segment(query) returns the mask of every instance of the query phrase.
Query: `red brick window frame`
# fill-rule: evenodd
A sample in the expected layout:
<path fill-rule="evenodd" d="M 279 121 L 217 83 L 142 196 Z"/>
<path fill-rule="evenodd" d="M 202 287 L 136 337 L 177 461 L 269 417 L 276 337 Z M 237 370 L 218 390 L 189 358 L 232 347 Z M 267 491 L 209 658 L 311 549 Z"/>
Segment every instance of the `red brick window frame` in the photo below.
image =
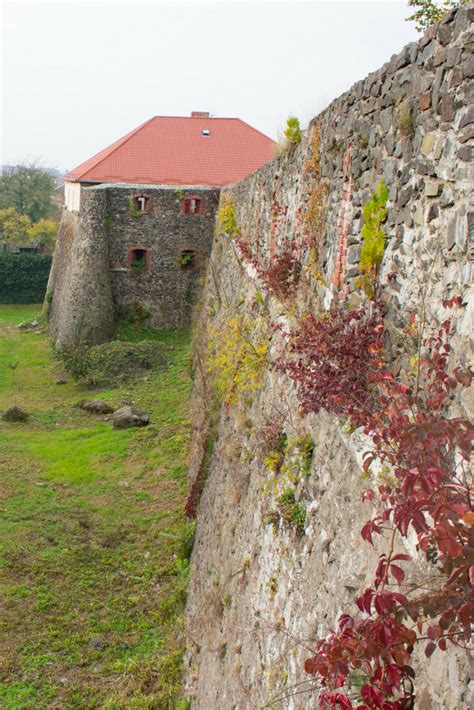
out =
<path fill-rule="evenodd" d="M 203 214 L 204 210 L 204 206 L 203 201 L 199 196 L 193 195 L 189 195 L 182 198 L 180 208 L 180 215 L 199 215 Z"/>
<path fill-rule="evenodd" d="M 134 246 L 128 248 L 128 254 L 127 261 L 129 270 L 137 270 L 149 271 L 151 267 L 151 253 L 146 247 L 142 246 Z"/>
<path fill-rule="evenodd" d="M 153 202 L 149 194 L 143 193 L 136 193 L 132 195 L 133 206 L 135 211 L 141 213 L 145 214 L 149 214 L 153 212 Z"/>

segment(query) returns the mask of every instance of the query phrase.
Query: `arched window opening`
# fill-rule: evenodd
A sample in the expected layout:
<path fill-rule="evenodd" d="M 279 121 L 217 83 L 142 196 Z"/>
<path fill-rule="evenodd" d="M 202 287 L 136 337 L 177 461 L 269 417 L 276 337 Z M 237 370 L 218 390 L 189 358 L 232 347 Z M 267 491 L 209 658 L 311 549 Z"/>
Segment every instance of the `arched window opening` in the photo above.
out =
<path fill-rule="evenodd" d="M 130 248 L 128 254 L 128 260 L 129 268 L 136 273 L 140 273 L 149 269 L 150 264 L 150 260 L 148 250 L 141 247 L 134 248 Z"/>
<path fill-rule="evenodd" d="M 183 250 L 180 255 L 179 264 L 181 269 L 191 269 L 195 266 L 196 258 L 196 252 L 192 250 Z"/>

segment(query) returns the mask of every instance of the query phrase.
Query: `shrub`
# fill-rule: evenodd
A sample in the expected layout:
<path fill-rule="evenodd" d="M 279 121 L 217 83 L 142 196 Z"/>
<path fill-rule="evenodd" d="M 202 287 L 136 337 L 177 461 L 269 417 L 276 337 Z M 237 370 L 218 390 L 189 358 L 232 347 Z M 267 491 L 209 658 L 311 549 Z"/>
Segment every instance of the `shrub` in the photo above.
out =
<path fill-rule="evenodd" d="M 284 131 L 284 135 L 288 142 L 295 145 L 301 142 L 302 138 L 302 134 L 299 119 L 294 116 L 290 116 L 287 120 L 286 127 Z"/>
<path fill-rule="evenodd" d="M 253 318 L 236 315 L 222 324 L 210 327 L 209 354 L 209 362 L 208 369 L 213 375 L 218 392 L 225 397 L 225 403 L 229 405 L 239 400 L 242 395 L 248 395 L 260 389 L 263 375 L 267 368 L 269 355 L 268 337 L 257 334 L 258 323 Z"/>
<path fill-rule="evenodd" d="M 132 273 L 137 274 L 142 274 L 146 269 L 146 262 L 145 258 L 142 257 L 142 258 L 134 260 L 131 265 L 132 269 Z"/>
<path fill-rule="evenodd" d="M 334 306 L 328 311 L 318 316 L 310 314 L 301 321 L 298 330 L 291 334 L 289 340 L 290 359 L 285 355 L 277 364 L 278 368 L 287 372 L 292 379 L 298 383 L 300 400 L 304 413 L 317 412 L 322 408 L 339 414 L 357 417 L 361 410 L 367 411 L 374 399 L 373 373 L 379 369 L 384 357 L 383 338 L 384 330 L 382 305 L 374 304 L 370 309 L 362 307 L 357 310 L 344 310 Z"/>
<path fill-rule="evenodd" d="M 119 306 L 117 309 L 117 317 L 121 320 L 131 323 L 140 324 L 149 318 L 151 314 L 149 310 L 138 302 L 133 302 L 128 304 Z"/>
<path fill-rule="evenodd" d="M 142 341 L 137 343 L 122 341 L 112 341 L 94 346 L 90 350 L 90 363 L 89 376 L 96 382 L 108 382 L 113 383 L 117 380 L 130 378 L 149 370 L 163 367 L 168 363 L 160 345 L 153 341 Z"/>
<path fill-rule="evenodd" d="M 237 216 L 233 199 L 230 195 L 224 194 L 221 198 L 218 214 L 217 224 L 220 231 L 225 233 L 231 237 L 235 237 L 239 232 L 237 221 Z"/>
<path fill-rule="evenodd" d="M 80 380 L 84 378 L 89 374 L 91 366 L 90 349 L 86 344 L 70 343 L 72 344 L 64 344 L 56 348 L 55 353 L 56 357 L 61 360 L 66 371 L 76 380 Z"/>
<path fill-rule="evenodd" d="M 407 112 L 400 113 L 398 121 L 399 129 L 402 136 L 407 137 L 414 135 L 415 128 L 413 118 L 411 112 Z"/>
<path fill-rule="evenodd" d="M 84 343 L 76 343 L 60 346 L 55 353 L 61 358 L 67 371 L 76 379 L 87 379 L 91 384 L 96 385 L 100 383 L 112 385 L 122 380 L 130 379 L 147 371 L 165 366 L 167 361 L 159 344 L 154 341 L 142 341 L 137 343 L 122 341 L 113 341 L 91 347 Z"/>
<path fill-rule="evenodd" d="M 268 267 L 263 266 L 253 254 L 249 244 L 246 240 L 240 238 L 237 242 L 241 255 L 252 265 L 267 289 L 278 297 L 285 298 L 294 293 L 299 283 L 302 269 L 302 265 L 300 259 L 295 255 L 293 243 L 273 257 L 272 263 Z M 261 294 L 257 294 L 257 301 L 263 302 Z"/>
<path fill-rule="evenodd" d="M 19 304 L 42 303 L 45 297 L 52 260 L 51 255 L 0 253 L 0 303 L 9 304 Z"/>
<path fill-rule="evenodd" d="M 184 250 L 180 255 L 179 260 L 179 264 L 180 268 L 185 269 L 192 267 L 194 265 L 196 256 L 196 252 L 191 250 Z"/>
<path fill-rule="evenodd" d="M 264 487 L 264 492 L 281 492 L 307 478 L 311 471 L 312 459 L 315 445 L 310 435 L 305 435 L 288 439 L 284 432 L 277 442 L 277 446 L 267 454 L 263 462 L 267 470 L 271 475 Z"/>
<path fill-rule="evenodd" d="M 295 256 L 290 248 L 288 248 L 276 255 L 271 265 L 265 269 L 261 269 L 259 274 L 268 289 L 281 298 L 287 297 L 294 293 L 299 283 L 301 272 L 301 261 Z"/>
<path fill-rule="evenodd" d="M 306 517 L 306 508 L 302 503 L 296 502 L 294 490 L 288 487 L 277 499 L 277 508 L 283 520 L 290 526 L 295 528 L 300 533 L 304 532 Z"/>

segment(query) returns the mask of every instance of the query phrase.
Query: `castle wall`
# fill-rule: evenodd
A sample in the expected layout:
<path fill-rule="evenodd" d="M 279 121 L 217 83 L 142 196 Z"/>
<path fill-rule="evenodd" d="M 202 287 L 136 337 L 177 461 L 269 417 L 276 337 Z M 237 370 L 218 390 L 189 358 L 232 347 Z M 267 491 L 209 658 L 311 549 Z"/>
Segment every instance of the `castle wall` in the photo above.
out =
<path fill-rule="evenodd" d="M 332 630 L 340 613 L 356 613 L 355 597 L 371 583 L 381 547 L 372 548 L 359 537 L 362 525 L 373 513 L 372 507 L 360 502 L 362 455 L 371 442 L 359 430 L 351 431 L 343 420 L 323 412 L 302 417 L 294 383 L 273 368 L 266 369 L 260 387 L 230 406 L 223 406 L 217 419 L 210 405 L 213 390 L 204 366 L 211 332 L 214 344 L 233 319 L 244 319 L 257 341 L 269 344 L 271 358 L 282 351 L 284 340 L 274 324 L 288 326 L 309 311 L 317 314 L 344 296 L 355 306 L 365 300 L 357 283 L 364 206 L 382 177 L 389 190 L 385 252 L 379 276 L 382 296 L 387 304 L 386 327 L 394 343 L 401 341 L 412 311 L 418 319 L 425 304 L 428 335 L 447 315 L 441 300 L 461 293 L 464 302 L 454 319 L 453 358 L 467 366 L 473 310 L 471 266 L 474 213 L 472 182 L 474 8 L 470 6 L 447 15 L 442 22 L 336 100 L 312 122 L 305 141 L 229 190 L 236 207 L 240 236 L 265 265 L 288 245 L 301 255 L 310 229 L 308 215 L 322 184 L 327 212 L 316 236 L 316 264 L 305 257 L 299 290 L 285 301 L 269 292 L 234 240 L 222 233 L 214 241 L 197 338 L 194 433 L 191 462 L 192 479 L 207 466 L 205 454 L 211 440 L 215 441 L 199 510 L 187 612 L 187 693 L 193 710 L 206 710 L 214 706 L 242 710 L 264 707 L 300 710 L 317 705 L 314 689 L 302 666 L 318 639 Z M 310 436 L 315 444 L 309 475 L 298 479 L 295 498 L 307 508 L 304 535 L 275 518 L 276 502 L 261 432 L 283 425 L 288 437 Z M 469 656 L 453 646 L 426 659 L 422 645 L 415 654 L 417 708 L 424 710 L 454 710 L 469 706 Z M 431 569 L 410 538 L 403 549 L 416 557 L 407 582 L 425 578 Z M 450 416 L 474 415 L 473 388 L 451 402 Z M 317 125 L 322 132 L 317 152 L 319 179 L 314 175 L 314 134 Z"/>
<path fill-rule="evenodd" d="M 107 229 L 114 305 L 119 309 L 131 304 L 138 303 L 151 313 L 150 324 L 156 328 L 172 328 L 189 323 L 201 276 L 210 252 L 218 197 L 214 190 L 203 188 L 199 189 L 177 190 L 170 188 L 147 188 L 142 191 L 125 188 L 107 187 Z M 136 272 L 128 262 L 129 248 L 140 247 L 148 250 L 146 271 Z M 130 195 L 143 192 L 152 203 L 149 212 L 130 213 Z M 201 200 L 201 214 L 183 214 L 182 201 L 191 195 Z M 183 251 L 193 251 L 195 256 L 192 264 L 181 266 L 181 255 Z"/>
<path fill-rule="evenodd" d="M 150 313 L 148 324 L 156 328 L 173 328 L 190 322 L 192 305 L 196 297 L 200 276 L 209 256 L 213 234 L 217 194 L 210 188 L 178 190 L 171 188 L 125 184 L 119 185 L 103 185 L 81 189 L 81 205 L 78 214 L 65 211 L 59 233 L 49 285 L 52 301 L 49 307 L 50 332 L 54 340 L 61 342 L 75 340 L 78 320 L 84 321 L 83 335 L 95 343 L 112 337 L 117 321 L 129 307 L 139 306 Z M 146 252 L 145 269 L 133 268 L 131 251 L 135 248 Z M 183 207 L 185 198 L 200 200 L 199 214 L 185 214 Z M 141 212 L 133 202 L 136 195 L 145 196 L 147 203 L 146 211 Z M 191 263 L 183 263 L 182 252 L 192 252 L 194 256 Z"/>
<path fill-rule="evenodd" d="M 109 264 L 109 252 L 104 226 L 104 219 L 106 212 L 106 193 L 98 191 L 83 192 L 81 202 L 81 210 L 79 214 L 64 211 L 59 230 L 48 287 L 46 303 L 51 337 L 58 344 L 83 340 L 94 342 L 100 342 L 111 337 L 115 330 L 115 320 Z"/>

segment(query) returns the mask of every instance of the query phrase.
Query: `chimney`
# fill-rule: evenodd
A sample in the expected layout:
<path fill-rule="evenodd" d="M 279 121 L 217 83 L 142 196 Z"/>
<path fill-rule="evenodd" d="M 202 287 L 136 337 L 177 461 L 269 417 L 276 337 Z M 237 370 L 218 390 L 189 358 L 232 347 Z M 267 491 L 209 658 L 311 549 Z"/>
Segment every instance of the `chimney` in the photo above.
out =
<path fill-rule="evenodd" d="M 192 111 L 191 113 L 191 117 L 198 118 L 209 118 L 209 112 Z"/>

